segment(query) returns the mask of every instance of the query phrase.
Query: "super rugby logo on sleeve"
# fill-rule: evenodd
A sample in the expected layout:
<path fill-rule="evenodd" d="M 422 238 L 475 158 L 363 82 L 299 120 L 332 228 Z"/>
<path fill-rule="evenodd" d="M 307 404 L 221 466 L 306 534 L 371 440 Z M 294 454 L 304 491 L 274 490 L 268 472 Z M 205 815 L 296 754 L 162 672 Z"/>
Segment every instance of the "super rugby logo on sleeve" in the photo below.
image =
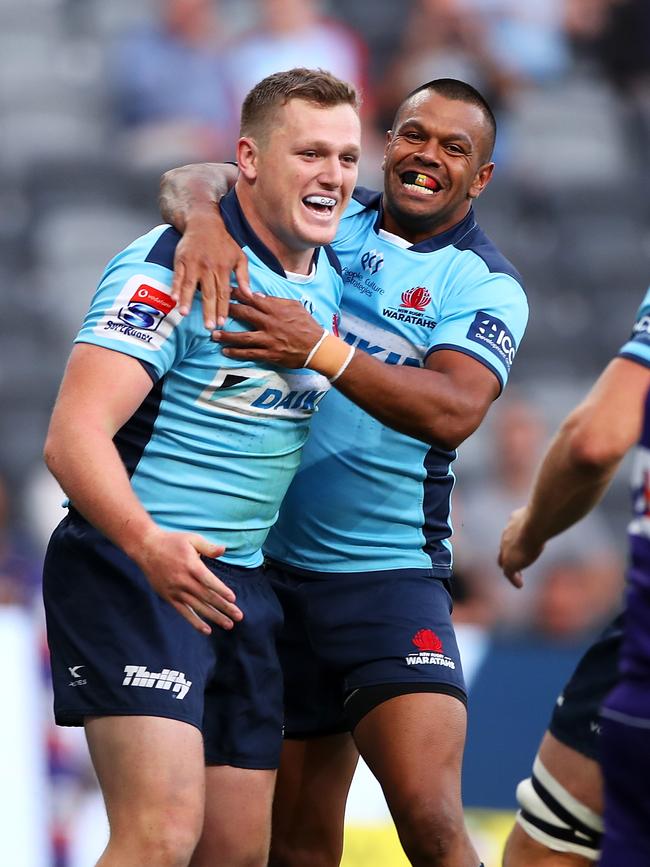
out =
<path fill-rule="evenodd" d="M 483 311 L 479 310 L 467 333 L 467 339 L 483 345 L 498 357 L 509 371 L 517 350 L 516 342 L 511 332 L 502 320 Z"/>
<path fill-rule="evenodd" d="M 102 317 L 94 330 L 103 336 L 109 335 L 118 339 L 137 345 L 145 344 L 153 350 L 159 350 L 180 320 L 180 315 L 175 311 L 176 303 L 170 296 L 168 286 L 146 275 L 135 275 L 127 281 L 107 312 Z"/>

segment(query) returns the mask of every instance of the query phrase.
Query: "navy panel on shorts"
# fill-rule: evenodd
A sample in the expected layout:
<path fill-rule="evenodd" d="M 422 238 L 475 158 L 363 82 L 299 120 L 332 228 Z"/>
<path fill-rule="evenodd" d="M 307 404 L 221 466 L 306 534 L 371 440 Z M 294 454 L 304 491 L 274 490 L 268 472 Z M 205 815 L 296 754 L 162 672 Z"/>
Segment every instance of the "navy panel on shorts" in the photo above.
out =
<path fill-rule="evenodd" d="M 622 635 L 623 614 L 619 614 L 617 618 L 604 630 L 584 654 L 557 701 L 548 730 L 561 742 L 589 758 L 599 761 L 600 753 L 600 708 L 606 696 L 618 682 L 618 664 Z"/>
<path fill-rule="evenodd" d="M 207 764 L 223 764 L 249 768 L 276 768 L 279 761 L 282 732 L 282 679 L 274 641 L 283 619 L 280 606 L 262 570 L 239 567 L 208 559 L 205 564 L 234 590 L 245 618 L 229 632 L 214 626 L 210 637 L 196 631 L 173 607 L 159 597 L 135 564 L 73 510 L 54 531 L 47 553 L 44 570 L 44 595 L 53 679 L 55 720 L 59 725 L 82 725 L 86 716 L 129 715 L 159 716 L 187 722 L 203 731 Z"/>
<path fill-rule="evenodd" d="M 345 713 L 344 700 L 356 689 L 383 684 L 423 684 L 441 685 L 441 692 L 451 686 L 466 695 L 459 653 L 451 621 L 452 602 L 444 582 L 426 575 L 422 570 L 392 570 L 379 572 L 331 573 L 304 572 L 273 562 L 267 562 L 266 571 L 283 606 L 285 622 L 278 644 L 285 681 L 285 737 L 301 737 L 350 730 L 350 722 Z"/>

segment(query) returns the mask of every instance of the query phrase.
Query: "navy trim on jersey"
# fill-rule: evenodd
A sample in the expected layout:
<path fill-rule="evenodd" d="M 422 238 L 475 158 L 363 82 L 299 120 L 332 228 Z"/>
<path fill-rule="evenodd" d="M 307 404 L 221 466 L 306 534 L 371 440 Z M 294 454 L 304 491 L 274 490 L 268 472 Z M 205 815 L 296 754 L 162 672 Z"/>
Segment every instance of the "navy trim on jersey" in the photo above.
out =
<path fill-rule="evenodd" d="M 174 271 L 174 257 L 176 248 L 182 236 L 175 228 L 170 226 L 160 236 L 147 255 L 145 262 L 161 265 L 171 271 Z"/>
<path fill-rule="evenodd" d="M 512 277 L 523 287 L 523 281 L 521 276 L 511 263 L 498 250 L 474 220 L 474 224 L 464 236 L 455 241 L 451 241 L 458 250 L 469 250 L 482 259 L 491 273 L 501 273 Z M 462 226 L 465 221 L 462 221 L 456 228 Z M 473 216 L 472 209 L 468 215 Z"/>
<path fill-rule="evenodd" d="M 497 368 L 492 365 L 487 359 L 465 347 L 460 346 L 456 344 L 437 344 L 430 348 L 425 355 L 422 363 L 425 364 L 427 359 L 435 352 L 439 350 L 452 350 L 466 355 L 476 360 L 489 369 L 497 378 L 499 382 L 501 391 L 502 391 L 505 385 L 502 375 Z"/>
<path fill-rule="evenodd" d="M 470 208 L 466 216 L 459 222 L 444 232 L 435 235 L 409 247 L 412 251 L 425 253 L 437 251 L 451 244 L 460 250 L 470 250 L 482 259 L 491 273 L 502 273 L 511 276 L 523 287 L 522 277 L 514 267 L 498 250 L 477 224 L 473 208 Z M 382 227 L 384 212 L 382 194 L 362 187 L 356 187 L 352 198 L 368 209 L 378 211 L 374 226 L 375 233 Z"/>
<path fill-rule="evenodd" d="M 286 272 L 278 259 L 254 232 L 243 212 L 234 187 L 220 200 L 220 212 L 229 233 L 241 247 L 248 247 L 270 270 L 279 275 L 286 278 Z M 314 252 L 310 267 L 310 271 L 317 267 L 319 252 L 320 248 L 316 247 Z M 337 272 L 341 274 L 340 263 Z"/>
<path fill-rule="evenodd" d="M 645 359 L 633 353 L 629 352 L 619 352 L 616 357 L 623 358 L 628 360 L 633 361 L 647 368 L 650 368 L 650 360 Z"/>
<path fill-rule="evenodd" d="M 364 187 L 358 186 L 353 190 L 352 198 L 368 209 L 381 210 L 382 193 L 377 191 L 371 190 Z"/>
<path fill-rule="evenodd" d="M 427 475 L 423 487 L 423 507 L 424 521 L 422 529 L 425 539 L 423 550 L 429 557 L 432 567 L 451 569 L 451 551 L 441 543 L 452 534 L 448 519 L 435 521 L 437 514 L 449 515 L 449 505 L 455 478 L 449 473 L 449 468 L 456 456 L 456 451 L 446 451 L 432 445 L 424 459 L 423 465 Z M 428 479 L 432 473 L 435 477 L 435 483 L 431 484 Z M 448 475 L 441 483 L 440 475 Z M 440 508 L 444 502 L 445 508 Z"/>
<path fill-rule="evenodd" d="M 331 246 L 325 244 L 323 248 L 330 264 L 336 271 L 342 277 L 342 268 L 341 264 L 337 255 L 334 251 Z"/>
<path fill-rule="evenodd" d="M 154 426 L 158 416 L 162 395 L 164 376 L 154 386 L 137 410 L 115 435 L 113 441 L 126 468 L 129 478 L 131 478 L 152 435 Z"/>

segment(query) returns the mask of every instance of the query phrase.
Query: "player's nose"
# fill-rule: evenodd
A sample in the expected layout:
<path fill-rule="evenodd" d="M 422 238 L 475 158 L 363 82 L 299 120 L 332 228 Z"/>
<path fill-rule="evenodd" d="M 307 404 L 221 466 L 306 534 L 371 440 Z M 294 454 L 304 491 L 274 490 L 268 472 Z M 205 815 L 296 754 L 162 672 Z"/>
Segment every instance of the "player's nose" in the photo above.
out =
<path fill-rule="evenodd" d="M 334 155 L 324 161 L 319 177 L 319 181 L 327 187 L 333 189 L 340 187 L 343 181 L 343 174 L 341 164 L 339 158 Z"/>

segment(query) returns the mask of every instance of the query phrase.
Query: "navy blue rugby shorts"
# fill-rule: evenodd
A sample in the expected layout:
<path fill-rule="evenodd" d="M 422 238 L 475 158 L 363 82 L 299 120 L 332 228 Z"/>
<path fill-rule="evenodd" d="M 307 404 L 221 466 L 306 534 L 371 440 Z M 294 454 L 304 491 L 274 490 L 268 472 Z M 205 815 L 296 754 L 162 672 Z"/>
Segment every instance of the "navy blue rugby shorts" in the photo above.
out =
<path fill-rule="evenodd" d="M 599 761 L 601 724 L 600 709 L 605 698 L 619 681 L 618 665 L 623 633 L 623 614 L 619 615 L 599 636 L 583 655 L 556 703 L 548 730 L 561 742 L 589 758 Z"/>
<path fill-rule="evenodd" d="M 466 701 L 466 692 L 459 653 L 451 620 L 452 602 L 444 581 L 427 576 L 417 569 L 350 573 L 324 573 L 303 571 L 268 560 L 264 567 L 284 610 L 285 621 L 278 644 L 285 682 L 285 736 L 297 738 L 322 735 L 351 730 L 355 723 L 346 709 L 355 693 L 367 687 L 399 685 L 399 694 L 424 691 L 448 693 Z"/>
<path fill-rule="evenodd" d="M 248 569 L 206 559 L 207 566 L 233 589 L 245 617 L 230 632 L 213 625 L 212 636 L 201 635 L 174 608 L 158 596 L 136 564 L 73 510 L 53 532 L 44 565 L 44 598 L 53 677 L 55 718 L 58 725 L 81 726 L 86 716 L 140 715 L 164 717 L 188 722 L 203 732 L 206 764 L 259 769 L 277 768 L 282 742 L 282 676 L 276 649 L 276 638 L 282 622 L 282 609 L 262 569 Z"/>

